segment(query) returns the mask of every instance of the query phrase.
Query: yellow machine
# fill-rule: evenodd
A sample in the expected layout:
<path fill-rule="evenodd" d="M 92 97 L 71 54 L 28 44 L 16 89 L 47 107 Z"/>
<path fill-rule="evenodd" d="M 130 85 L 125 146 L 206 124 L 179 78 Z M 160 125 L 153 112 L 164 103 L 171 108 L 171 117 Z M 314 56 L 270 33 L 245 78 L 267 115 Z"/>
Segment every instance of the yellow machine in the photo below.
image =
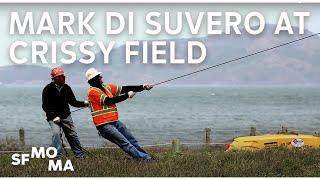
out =
<path fill-rule="evenodd" d="M 319 148 L 320 146 L 320 137 L 318 136 L 312 135 L 298 134 L 290 133 L 292 134 L 285 133 L 281 133 L 277 134 L 268 134 L 256 136 L 247 136 L 235 138 L 233 142 L 227 146 L 227 151 L 234 150 L 258 150 L 263 149 L 284 146 L 282 147 L 295 148 L 300 148 L 304 147 L 315 148 Z"/>

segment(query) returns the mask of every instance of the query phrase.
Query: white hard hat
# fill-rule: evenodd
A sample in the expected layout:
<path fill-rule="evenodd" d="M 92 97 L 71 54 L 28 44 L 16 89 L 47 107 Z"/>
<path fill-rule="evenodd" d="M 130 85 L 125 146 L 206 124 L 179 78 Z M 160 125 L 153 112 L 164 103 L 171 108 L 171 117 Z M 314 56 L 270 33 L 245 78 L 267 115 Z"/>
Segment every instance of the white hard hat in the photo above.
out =
<path fill-rule="evenodd" d="M 87 70 L 85 76 L 86 74 L 86 78 L 88 82 L 90 80 L 95 77 L 96 77 L 96 76 L 101 74 L 101 72 L 100 72 L 94 68 L 91 68 Z"/>

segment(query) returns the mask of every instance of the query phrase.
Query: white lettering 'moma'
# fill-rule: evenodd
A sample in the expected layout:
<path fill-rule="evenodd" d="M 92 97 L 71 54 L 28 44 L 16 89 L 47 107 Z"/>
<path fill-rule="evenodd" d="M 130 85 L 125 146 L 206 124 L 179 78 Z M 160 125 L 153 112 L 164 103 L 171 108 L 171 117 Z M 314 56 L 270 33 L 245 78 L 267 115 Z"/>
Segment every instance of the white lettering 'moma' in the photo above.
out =
<path fill-rule="evenodd" d="M 65 171 L 69 170 L 70 171 L 74 171 L 73 164 L 72 166 L 71 160 L 66 160 L 66 161 L 63 167 L 62 166 L 62 161 L 60 160 L 56 160 L 56 162 L 53 160 L 49 160 L 48 171 Z"/>

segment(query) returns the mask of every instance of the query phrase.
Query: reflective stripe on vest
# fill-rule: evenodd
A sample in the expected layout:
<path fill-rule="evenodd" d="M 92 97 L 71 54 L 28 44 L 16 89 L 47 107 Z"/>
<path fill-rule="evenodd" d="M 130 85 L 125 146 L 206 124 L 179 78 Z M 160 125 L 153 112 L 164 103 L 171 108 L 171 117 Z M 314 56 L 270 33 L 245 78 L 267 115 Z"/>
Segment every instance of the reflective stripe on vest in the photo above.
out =
<path fill-rule="evenodd" d="M 107 108 L 109 109 L 98 110 L 100 111 L 95 111 L 91 113 L 92 117 L 98 116 L 104 114 L 115 112 L 117 112 L 117 108 Z"/>
<path fill-rule="evenodd" d="M 117 96 L 119 96 L 121 92 L 122 88 L 122 86 L 117 86 L 116 95 Z"/>

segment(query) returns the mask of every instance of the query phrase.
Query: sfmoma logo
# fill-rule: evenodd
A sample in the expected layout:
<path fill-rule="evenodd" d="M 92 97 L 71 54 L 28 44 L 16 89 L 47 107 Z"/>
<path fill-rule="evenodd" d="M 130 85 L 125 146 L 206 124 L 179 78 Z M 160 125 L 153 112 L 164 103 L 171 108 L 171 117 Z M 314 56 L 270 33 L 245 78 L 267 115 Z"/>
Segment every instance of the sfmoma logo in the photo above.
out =
<path fill-rule="evenodd" d="M 34 147 L 32 147 L 31 153 L 20 153 L 22 154 L 16 153 L 11 156 L 12 160 L 11 164 L 15 166 L 20 165 L 27 165 L 25 164 L 31 160 L 29 159 L 33 159 L 35 158 L 39 159 L 40 158 L 44 159 L 45 158 L 49 158 L 48 171 L 74 171 L 74 169 L 71 160 L 66 160 L 64 164 L 63 163 L 61 159 L 53 159 L 57 156 L 57 152 L 56 148 L 52 147 L 50 147 L 46 149 L 43 147 L 38 147 L 40 148 Z"/>

